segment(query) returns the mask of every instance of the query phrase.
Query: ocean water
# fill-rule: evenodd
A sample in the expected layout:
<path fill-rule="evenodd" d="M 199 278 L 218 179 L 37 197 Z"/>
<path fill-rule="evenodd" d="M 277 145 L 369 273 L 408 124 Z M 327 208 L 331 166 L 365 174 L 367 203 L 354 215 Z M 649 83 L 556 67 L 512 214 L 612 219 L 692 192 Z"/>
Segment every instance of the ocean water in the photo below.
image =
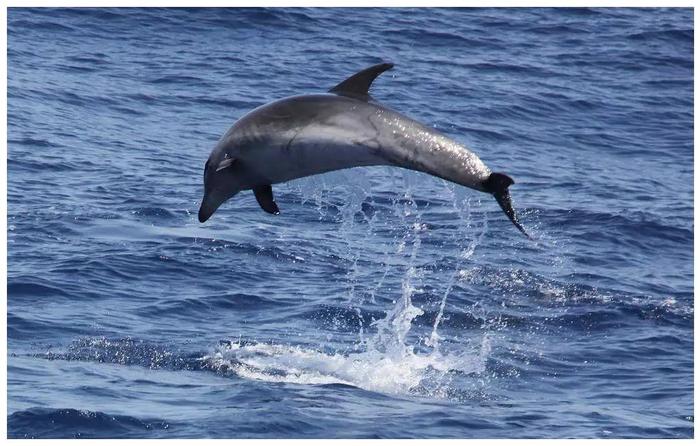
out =
<path fill-rule="evenodd" d="M 8 155 L 7 424 L 9 437 L 448 438 L 693 438 L 693 10 L 687 9 L 8 9 Z M 395 62 L 395 68 L 376 79 L 372 92 L 377 100 L 439 130 L 473 149 L 490 167 L 516 179 L 511 191 L 522 221 L 536 241 L 528 241 L 510 223 L 490 196 L 423 174 L 388 167 L 356 168 L 273 186 L 281 215 L 264 214 L 249 191 L 238 194 L 203 225 L 196 218 L 202 194 L 202 167 L 217 140 L 237 118 L 261 104 L 292 94 L 323 92 L 358 70 L 382 61 Z"/>

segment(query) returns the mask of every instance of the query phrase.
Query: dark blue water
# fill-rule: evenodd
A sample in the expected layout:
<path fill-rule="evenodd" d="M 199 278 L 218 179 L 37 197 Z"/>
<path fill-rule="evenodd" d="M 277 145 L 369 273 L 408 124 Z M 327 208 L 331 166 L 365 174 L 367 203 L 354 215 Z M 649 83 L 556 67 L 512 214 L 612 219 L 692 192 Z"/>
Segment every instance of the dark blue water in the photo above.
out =
<path fill-rule="evenodd" d="M 692 9 L 466 9 L 462 10 L 344 9 L 72 9 L 10 9 L 8 15 L 8 428 L 10 437 L 693 437 L 693 15 Z M 385 167 L 342 171 L 274 186 L 281 216 L 261 212 L 250 192 L 240 193 L 202 226 L 196 216 L 202 193 L 202 166 L 219 137 L 235 120 L 258 105 L 290 94 L 323 92 L 358 70 L 386 59 L 397 66 L 374 82 L 373 95 L 381 102 L 438 129 L 473 149 L 492 169 L 512 175 L 514 202 L 536 242 L 527 241 L 508 221 L 491 197 L 426 175 Z"/>

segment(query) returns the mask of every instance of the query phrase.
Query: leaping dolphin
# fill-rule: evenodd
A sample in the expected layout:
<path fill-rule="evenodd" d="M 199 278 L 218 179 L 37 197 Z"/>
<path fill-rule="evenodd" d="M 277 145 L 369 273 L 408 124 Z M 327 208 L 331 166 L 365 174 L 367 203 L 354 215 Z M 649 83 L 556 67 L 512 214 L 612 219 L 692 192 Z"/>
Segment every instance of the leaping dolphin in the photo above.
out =
<path fill-rule="evenodd" d="M 515 182 L 504 173 L 492 173 L 479 157 L 464 146 L 433 129 L 376 102 L 369 94 L 369 88 L 377 76 L 394 66 L 390 63 L 382 63 L 360 71 L 323 94 L 301 95 L 284 98 L 257 108 L 240 118 L 221 138 L 209 156 L 204 168 L 204 195 L 198 216 L 201 223 L 207 221 L 220 205 L 242 190 L 252 189 L 260 207 L 268 213 L 279 214 L 279 209 L 273 198 L 271 185 L 311 175 L 358 166 L 391 165 L 422 172 L 480 191 L 492 194 L 513 224 L 525 235 L 529 236 L 516 217 L 507 188 Z"/>

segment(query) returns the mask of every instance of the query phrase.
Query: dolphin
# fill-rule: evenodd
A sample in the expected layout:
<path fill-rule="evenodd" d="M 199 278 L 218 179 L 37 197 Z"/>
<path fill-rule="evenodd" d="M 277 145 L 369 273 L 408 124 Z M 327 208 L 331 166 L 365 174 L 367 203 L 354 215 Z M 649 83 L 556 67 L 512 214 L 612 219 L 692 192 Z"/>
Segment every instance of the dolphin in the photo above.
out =
<path fill-rule="evenodd" d="M 359 166 L 390 165 L 426 173 L 492 195 L 514 225 L 529 238 L 514 212 L 508 187 L 515 182 L 504 173 L 493 173 L 475 153 L 441 133 L 379 103 L 370 96 L 369 89 L 376 77 L 393 67 L 393 63 L 381 63 L 358 72 L 324 93 L 287 97 L 256 108 L 239 119 L 221 138 L 212 151 L 204 167 L 204 195 L 198 216 L 200 222 L 206 222 L 220 205 L 243 190 L 252 190 L 260 207 L 268 213 L 279 214 L 279 208 L 274 200 L 271 185 L 311 175 Z"/>

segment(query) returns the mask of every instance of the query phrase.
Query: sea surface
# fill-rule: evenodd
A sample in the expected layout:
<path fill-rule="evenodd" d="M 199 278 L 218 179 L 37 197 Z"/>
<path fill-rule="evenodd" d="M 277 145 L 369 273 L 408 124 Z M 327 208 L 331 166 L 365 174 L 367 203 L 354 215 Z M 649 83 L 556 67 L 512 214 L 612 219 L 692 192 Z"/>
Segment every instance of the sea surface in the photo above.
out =
<path fill-rule="evenodd" d="M 694 436 L 693 375 L 693 9 L 8 9 L 7 427 L 9 437 L 448 438 L 689 438 Z M 386 60 L 396 67 L 377 79 L 371 91 L 376 100 L 441 131 L 474 150 L 491 169 L 516 179 L 510 193 L 533 242 L 517 231 L 490 196 L 427 175 L 389 167 L 355 168 L 273 186 L 281 215 L 263 213 L 250 192 L 239 193 L 203 225 L 197 221 L 203 165 L 220 136 L 242 115 L 260 105 L 292 94 L 324 92 L 358 70 Z"/>

